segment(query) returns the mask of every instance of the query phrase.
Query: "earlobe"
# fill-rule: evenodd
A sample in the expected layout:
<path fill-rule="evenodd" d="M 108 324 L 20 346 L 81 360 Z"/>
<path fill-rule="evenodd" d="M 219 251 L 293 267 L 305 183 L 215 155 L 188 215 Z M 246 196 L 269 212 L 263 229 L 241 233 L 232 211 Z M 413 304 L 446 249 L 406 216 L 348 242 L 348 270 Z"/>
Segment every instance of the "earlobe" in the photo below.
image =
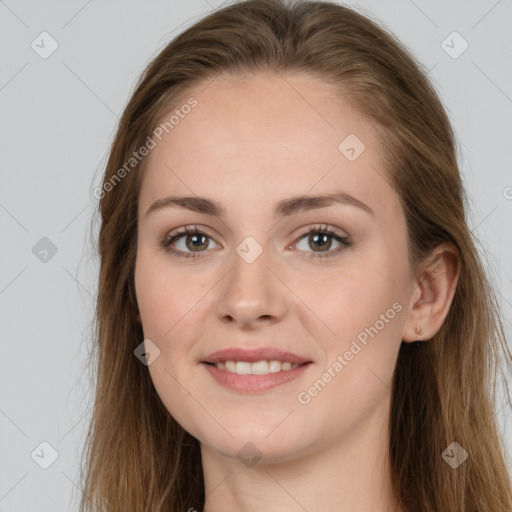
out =
<path fill-rule="evenodd" d="M 456 247 L 452 243 L 446 242 L 437 247 L 429 257 L 423 262 L 419 276 L 415 282 L 413 292 L 411 296 L 408 318 L 404 327 L 401 339 L 405 342 L 413 342 L 431 339 L 440 329 L 449 311 L 455 292 L 460 270 L 460 256 Z"/>

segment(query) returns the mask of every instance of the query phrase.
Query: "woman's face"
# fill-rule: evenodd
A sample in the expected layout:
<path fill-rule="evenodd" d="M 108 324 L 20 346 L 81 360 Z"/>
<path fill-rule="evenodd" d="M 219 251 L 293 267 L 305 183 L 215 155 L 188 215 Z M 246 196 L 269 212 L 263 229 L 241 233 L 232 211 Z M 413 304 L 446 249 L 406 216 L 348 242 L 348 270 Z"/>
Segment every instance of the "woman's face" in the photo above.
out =
<path fill-rule="evenodd" d="M 194 88 L 184 100 L 196 99 L 195 108 L 181 108 L 178 122 L 151 151 L 140 194 L 135 287 L 147 349 L 157 346 L 160 352 L 148 368 L 158 394 L 174 418 L 206 447 L 233 458 L 253 449 L 268 460 L 286 460 L 330 446 L 355 433 L 371 417 L 387 421 L 392 376 L 407 315 L 410 287 L 405 218 L 396 192 L 388 185 L 375 132 L 370 124 L 347 107 L 327 84 L 306 75 L 259 75 L 243 80 L 221 75 L 207 85 Z M 250 377 L 207 366 L 210 353 L 230 348 L 248 349 L 269 347 L 294 354 L 311 363 L 294 370 L 272 364 L 238 365 L 239 372 L 276 370 L 287 380 L 277 385 L 277 371 Z M 187 195 L 191 200 L 150 209 L 156 200 Z M 312 196 L 342 195 L 340 201 L 304 201 Z M 212 374 L 228 376 L 233 388 L 221 383 Z M 167 249 L 159 241 L 178 232 Z M 222 212 L 215 212 L 202 199 L 217 203 Z M 243 355 L 232 359 L 244 362 Z"/>

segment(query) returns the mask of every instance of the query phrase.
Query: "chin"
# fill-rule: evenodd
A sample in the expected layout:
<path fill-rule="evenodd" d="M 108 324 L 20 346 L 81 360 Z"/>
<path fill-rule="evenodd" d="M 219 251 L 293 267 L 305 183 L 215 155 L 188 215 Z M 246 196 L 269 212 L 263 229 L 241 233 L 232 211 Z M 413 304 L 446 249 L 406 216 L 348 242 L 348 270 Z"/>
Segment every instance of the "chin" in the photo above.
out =
<path fill-rule="evenodd" d="M 274 427 L 261 429 L 257 428 L 253 425 L 246 426 L 236 431 L 233 427 L 225 427 L 234 437 L 222 434 L 212 438 L 211 431 L 205 436 L 198 437 L 202 449 L 212 450 L 225 457 L 239 460 L 247 467 L 251 467 L 257 463 L 258 465 L 279 463 L 293 460 L 305 453 L 304 438 L 293 439 L 284 428 L 280 433 L 276 431 L 269 434 Z"/>

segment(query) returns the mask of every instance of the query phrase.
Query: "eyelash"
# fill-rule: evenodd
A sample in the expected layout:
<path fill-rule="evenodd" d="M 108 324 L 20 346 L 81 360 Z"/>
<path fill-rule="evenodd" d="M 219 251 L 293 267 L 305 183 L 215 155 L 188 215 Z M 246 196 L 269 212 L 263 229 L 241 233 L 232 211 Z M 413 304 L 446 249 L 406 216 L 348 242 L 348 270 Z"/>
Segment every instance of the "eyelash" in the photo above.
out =
<path fill-rule="evenodd" d="M 159 240 L 159 244 L 168 252 L 174 256 L 184 258 L 195 258 L 202 257 L 201 253 L 207 251 L 201 251 L 196 254 L 192 254 L 177 250 L 172 247 L 172 243 L 186 235 L 200 234 L 212 239 L 208 234 L 195 226 L 190 229 L 188 225 L 172 233 L 167 233 Z M 342 244 L 342 246 L 335 250 L 322 253 L 317 253 L 313 252 L 303 257 L 308 259 L 325 258 L 339 254 L 345 248 L 352 245 L 348 237 L 343 237 L 337 234 L 335 230 L 327 226 L 319 226 L 313 228 L 299 236 L 298 241 L 308 235 L 315 234 L 326 234 Z"/>

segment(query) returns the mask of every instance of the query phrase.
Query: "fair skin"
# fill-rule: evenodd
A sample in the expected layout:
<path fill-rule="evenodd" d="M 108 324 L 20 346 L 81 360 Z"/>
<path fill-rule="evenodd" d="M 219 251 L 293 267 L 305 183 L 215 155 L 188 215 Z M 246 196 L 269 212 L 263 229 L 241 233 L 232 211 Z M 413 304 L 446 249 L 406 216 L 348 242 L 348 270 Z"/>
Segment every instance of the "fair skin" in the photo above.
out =
<path fill-rule="evenodd" d="M 311 76 L 259 74 L 243 80 L 228 75 L 189 90 L 199 105 L 151 151 L 139 198 L 138 242 L 135 287 L 145 339 L 149 338 L 160 350 L 160 356 L 147 367 L 161 400 L 181 426 L 200 441 L 206 493 L 205 512 L 272 511 L 400 512 L 392 491 L 387 450 L 392 376 L 401 342 L 430 338 L 439 330 L 449 310 L 457 278 L 453 246 L 442 244 L 419 270 L 434 262 L 435 272 L 416 278 L 408 263 L 405 217 L 396 192 L 388 185 L 375 130 L 343 102 L 328 85 Z M 274 346 L 314 361 L 298 379 L 253 395 L 228 389 L 216 382 L 200 363 L 209 352 L 231 347 Z M 338 203 L 273 219 L 274 205 L 284 199 L 342 191 L 365 203 L 373 213 L 352 205 Z M 298 400 L 350 347 L 365 327 L 373 326 L 391 308 L 393 314 L 359 352 L 306 404 Z M 219 217 L 178 207 L 167 207 L 145 214 L 154 201 L 172 195 L 210 197 L 225 208 L 225 216 Z M 175 249 L 200 257 L 192 259 L 172 255 L 159 245 L 158 238 L 181 227 L 196 225 L 207 233 L 206 238 L 186 234 L 173 243 Z M 327 226 L 352 242 L 346 248 L 332 236 L 317 248 L 306 235 L 314 228 Z M 367 148 L 352 162 L 337 147 L 350 134 L 356 134 Z M 263 252 L 249 264 L 235 249 L 249 236 L 256 240 Z M 250 441 L 262 457 L 250 467 L 236 453 Z M 420 337 L 413 330 L 418 324 L 424 329 Z M 313 260 L 306 256 L 321 253 Z"/>

